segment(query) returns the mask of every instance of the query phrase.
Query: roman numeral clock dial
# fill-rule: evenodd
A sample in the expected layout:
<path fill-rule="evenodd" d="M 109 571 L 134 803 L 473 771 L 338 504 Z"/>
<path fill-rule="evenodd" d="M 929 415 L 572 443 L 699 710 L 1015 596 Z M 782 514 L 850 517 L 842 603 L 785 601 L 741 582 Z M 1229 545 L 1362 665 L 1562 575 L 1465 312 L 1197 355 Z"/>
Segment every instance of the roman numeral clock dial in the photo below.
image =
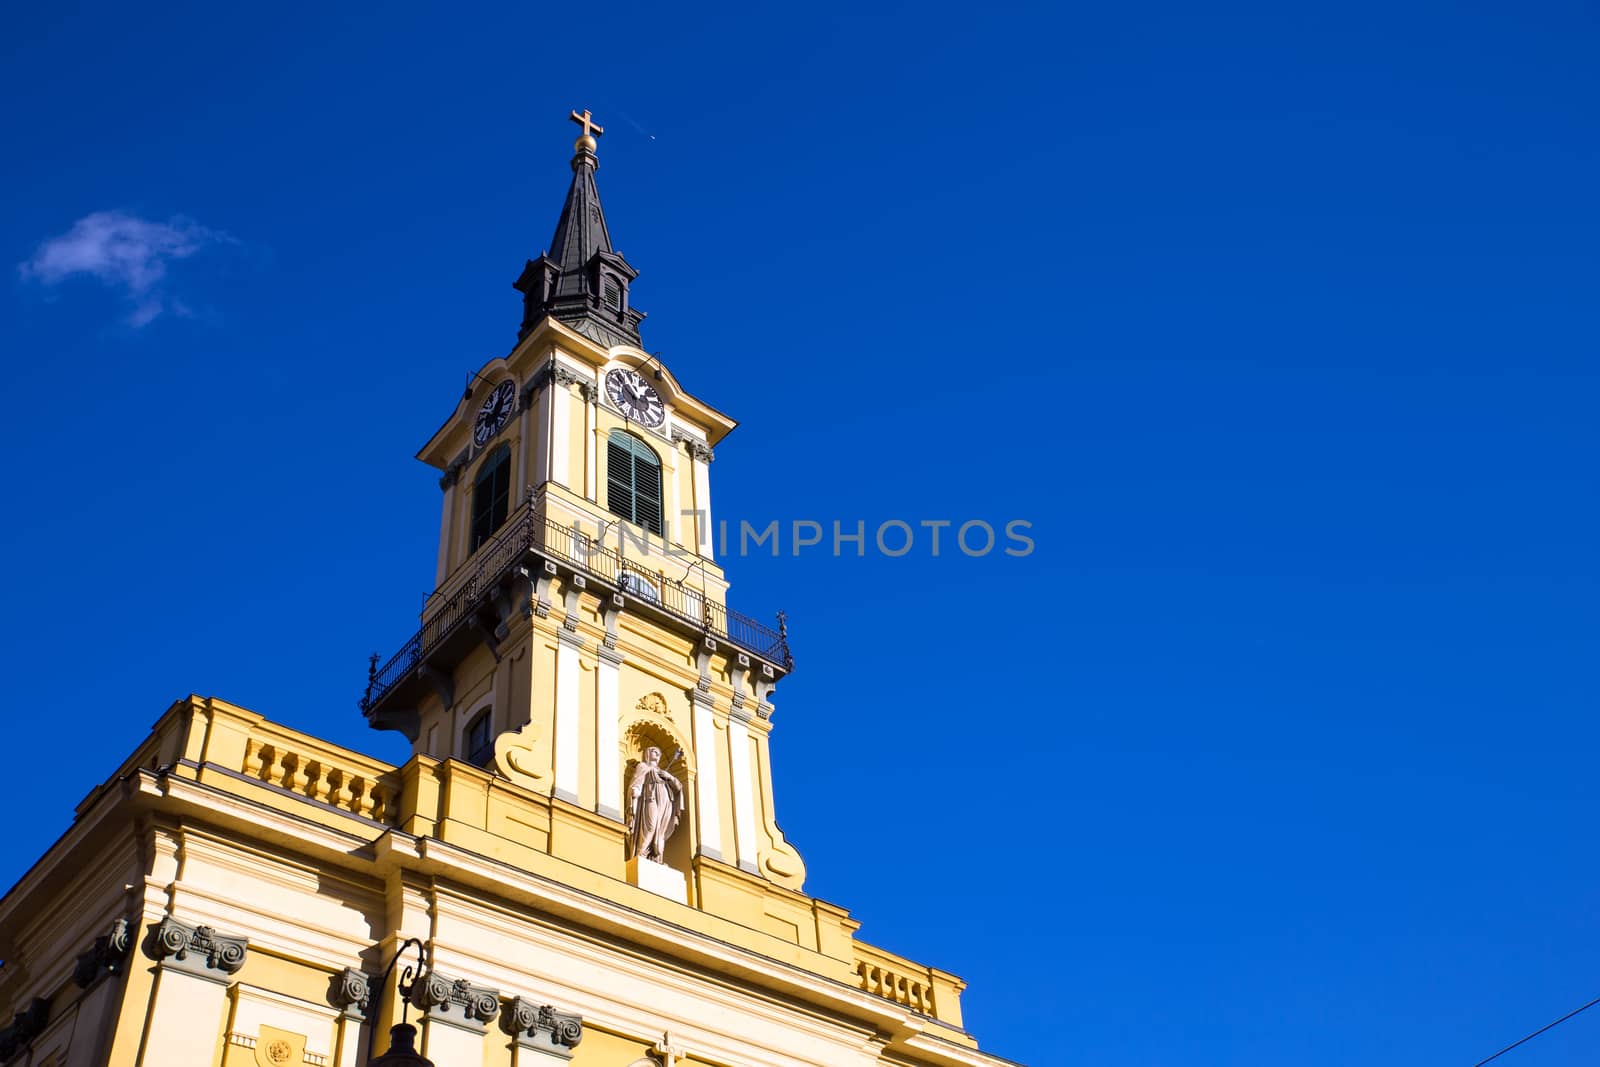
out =
<path fill-rule="evenodd" d="M 481 406 L 474 421 L 473 440 L 475 445 L 481 446 L 491 439 L 505 424 L 512 413 L 515 401 L 515 384 L 508 379 L 496 386 Z"/>
<path fill-rule="evenodd" d="M 607 395 L 615 407 L 627 417 L 648 427 L 658 427 L 665 421 L 664 405 L 658 393 L 648 381 L 634 370 L 623 368 L 617 368 L 608 372 L 605 379 Z"/>

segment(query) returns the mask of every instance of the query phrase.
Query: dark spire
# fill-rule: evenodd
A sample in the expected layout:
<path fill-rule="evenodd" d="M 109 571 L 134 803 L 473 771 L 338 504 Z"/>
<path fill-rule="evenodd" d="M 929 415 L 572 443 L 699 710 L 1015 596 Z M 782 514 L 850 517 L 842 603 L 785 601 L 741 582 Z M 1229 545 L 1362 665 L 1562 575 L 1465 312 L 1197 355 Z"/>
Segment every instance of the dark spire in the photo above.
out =
<path fill-rule="evenodd" d="M 550 315 L 602 345 L 641 344 L 638 326 L 645 314 L 631 307 L 629 289 L 637 273 L 612 247 L 595 180 L 597 167 L 596 138 L 604 129 L 592 122 L 589 110 L 572 113 L 571 119 L 583 128 L 572 163 L 573 177 L 549 251 L 528 262 L 514 287 L 524 294 L 524 316 L 519 336 L 524 336 L 545 317 Z"/>

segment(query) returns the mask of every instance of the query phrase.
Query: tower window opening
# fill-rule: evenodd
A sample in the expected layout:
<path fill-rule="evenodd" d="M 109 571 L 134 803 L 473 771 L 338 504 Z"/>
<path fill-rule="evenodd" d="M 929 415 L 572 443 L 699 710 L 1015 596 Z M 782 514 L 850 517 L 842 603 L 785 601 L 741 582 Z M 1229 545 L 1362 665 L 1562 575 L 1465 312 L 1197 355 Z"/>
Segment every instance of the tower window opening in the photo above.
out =
<path fill-rule="evenodd" d="M 487 767 L 494 757 L 493 737 L 491 727 L 491 708 L 483 708 L 471 721 L 467 728 L 464 747 L 467 761 L 478 767 Z"/>
<path fill-rule="evenodd" d="M 652 449 L 635 435 L 614 429 L 609 436 L 607 446 L 607 508 L 613 513 L 658 535 L 663 535 L 662 500 L 662 475 L 660 461 Z"/>
<path fill-rule="evenodd" d="M 604 301 L 607 306 L 615 310 L 620 310 L 621 304 L 621 291 L 616 281 L 608 277 L 604 282 Z"/>
<path fill-rule="evenodd" d="M 500 445 L 481 465 L 473 483 L 470 540 L 470 551 L 476 551 L 506 520 L 509 508 L 510 488 L 510 451 L 508 446 Z"/>

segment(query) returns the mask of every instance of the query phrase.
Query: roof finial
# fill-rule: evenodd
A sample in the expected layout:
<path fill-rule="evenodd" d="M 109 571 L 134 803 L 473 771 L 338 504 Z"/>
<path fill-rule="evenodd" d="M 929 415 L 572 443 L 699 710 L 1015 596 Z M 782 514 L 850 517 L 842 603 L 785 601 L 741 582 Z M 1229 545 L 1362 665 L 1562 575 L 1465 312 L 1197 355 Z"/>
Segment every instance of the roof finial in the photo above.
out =
<path fill-rule="evenodd" d="M 593 122 L 590 110 L 585 108 L 581 113 L 575 110 L 571 112 L 570 119 L 582 127 L 583 132 L 575 142 L 574 147 L 581 157 L 584 153 L 593 154 L 597 147 L 596 137 L 604 134 L 603 127 Z"/>

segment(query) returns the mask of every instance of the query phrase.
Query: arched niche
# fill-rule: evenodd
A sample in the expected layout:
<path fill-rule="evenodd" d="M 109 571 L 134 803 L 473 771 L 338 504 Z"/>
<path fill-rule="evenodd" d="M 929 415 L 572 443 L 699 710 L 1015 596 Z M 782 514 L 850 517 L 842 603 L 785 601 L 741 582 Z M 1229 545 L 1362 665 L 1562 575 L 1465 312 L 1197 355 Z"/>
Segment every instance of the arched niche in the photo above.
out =
<path fill-rule="evenodd" d="M 695 774 L 692 748 L 671 722 L 648 706 L 651 697 L 645 697 L 620 732 L 623 795 L 619 800 L 626 819 L 630 806 L 629 790 L 634 772 L 647 748 L 655 747 L 661 750 L 660 766 L 679 780 L 684 790 L 685 806 L 677 829 L 666 844 L 666 865 L 688 875 L 698 830 L 694 824 L 695 808 L 692 798 Z"/>

